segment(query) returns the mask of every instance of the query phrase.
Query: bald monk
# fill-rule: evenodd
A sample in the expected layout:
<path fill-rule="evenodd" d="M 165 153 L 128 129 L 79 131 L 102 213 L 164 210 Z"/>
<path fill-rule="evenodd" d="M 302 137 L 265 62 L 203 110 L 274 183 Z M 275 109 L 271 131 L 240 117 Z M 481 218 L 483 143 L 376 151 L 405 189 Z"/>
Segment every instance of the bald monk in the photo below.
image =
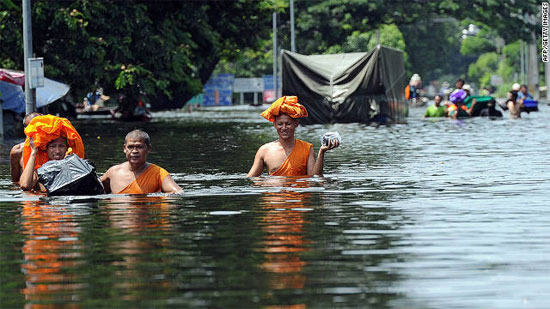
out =
<path fill-rule="evenodd" d="M 20 179 L 23 169 L 23 161 L 22 157 L 24 142 L 16 145 L 11 148 L 10 153 L 10 168 L 11 178 L 12 182 L 19 183 Z M 33 118 L 37 116 L 41 116 L 42 114 L 35 112 L 33 112 L 28 114 L 24 117 L 23 122 L 24 127 L 27 127 Z"/>
<path fill-rule="evenodd" d="M 284 96 L 276 101 L 266 110 L 260 115 L 272 122 L 279 136 L 278 140 L 265 144 L 258 149 L 252 166 L 247 177 L 256 177 L 261 175 L 266 167 L 270 176 L 302 176 L 317 175 L 322 176 L 323 172 L 323 162 L 325 152 L 339 146 L 339 141 L 332 141 L 326 146 L 321 146 L 315 161 L 314 154 L 313 145 L 304 141 L 295 138 L 295 131 L 299 124 L 299 118 L 308 117 L 307 109 L 299 103 L 296 96 Z"/>
<path fill-rule="evenodd" d="M 164 169 L 156 165 L 147 162 L 147 155 L 152 149 L 149 135 L 145 132 L 141 130 L 133 130 L 126 135 L 123 148 L 127 161 L 109 168 L 101 178 L 106 193 L 129 194 L 143 194 L 159 192 L 170 193 L 181 193 L 182 189 L 175 182 L 168 172 Z"/>

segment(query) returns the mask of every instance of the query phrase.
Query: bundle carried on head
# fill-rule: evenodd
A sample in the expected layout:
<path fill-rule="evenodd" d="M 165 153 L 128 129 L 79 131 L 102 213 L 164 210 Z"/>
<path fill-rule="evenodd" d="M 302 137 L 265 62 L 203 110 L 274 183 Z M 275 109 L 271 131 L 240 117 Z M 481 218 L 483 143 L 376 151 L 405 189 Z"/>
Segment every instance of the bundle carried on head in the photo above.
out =
<path fill-rule="evenodd" d="M 298 103 L 298 98 L 295 96 L 283 96 L 277 100 L 268 108 L 260 115 L 265 118 L 271 122 L 274 122 L 276 116 L 280 115 L 282 113 L 286 114 L 293 118 L 303 118 L 308 116 L 308 112 L 304 106 Z"/>
<path fill-rule="evenodd" d="M 32 137 L 34 145 L 39 149 L 34 168 L 38 168 L 48 161 L 48 157 L 46 150 L 48 143 L 60 137 L 66 138 L 68 147 L 72 148 L 73 153 L 84 159 L 84 145 L 80 136 L 69 120 L 59 117 L 51 115 L 35 116 L 24 130 L 27 137 L 23 149 L 23 164 L 26 165 L 29 159 L 31 151 L 30 142 L 29 138 Z"/>
<path fill-rule="evenodd" d="M 463 102 L 468 95 L 467 94 L 464 90 L 460 89 L 457 89 L 451 93 L 449 98 L 452 103 L 459 103 Z"/>

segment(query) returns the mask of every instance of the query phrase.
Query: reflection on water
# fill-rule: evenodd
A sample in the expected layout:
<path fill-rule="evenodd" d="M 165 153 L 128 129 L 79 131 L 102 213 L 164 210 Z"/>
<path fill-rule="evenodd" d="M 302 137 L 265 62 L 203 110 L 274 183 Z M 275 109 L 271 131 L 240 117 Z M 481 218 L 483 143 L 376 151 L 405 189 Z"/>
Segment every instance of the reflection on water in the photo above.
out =
<path fill-rule="evenodd" d="M 185 195 L 70 197 L 49 198 L 22 193 L 10 183 L 7 159 L 10 145 L 18 141 L 8 142 L 0 147 L 0 214 L 0 308 L 104 307 L 113 308 L 171 307 L 182 308 L 387 308 L 545 308 L 550 282 L 546 273 L 550 248 L 547 240 L 550 233 L 550 175 L 546 171 L 550 160 L 549 109 L 542 105 L 540 113 L 532 113 L 517 121 L 477 119 L 458 121 L 421 119 L 424 109 L 412 109 L 408 124 L 377 128 L 358 124 L 317 125 L 298 128 L 298 137 L 319 146 L 319 137 L 326 131 L 339 131 L 344 140 L 340 148 L 327 154 L 324 178 L 244 178 L 259 146 L 276 138 L 274 129 L 257 114 L 261 109 L 242 107 L 202 111 L 191 114 L 160 112 L 152 123 L 143 124 L 152 137 L 153 151 L 149 160 L 166 168 L 185 191 Z M 101 174 L 110 166 L 123 161 L 122 139 L 136 124 L 78 121 L 74 123 L 86 142 L 87 153 Z"/>
<path fill-rule="evenodd" d="M 265 192 L 262 196 L 261 205 L 264 209 L 265 214 L 262 220 L 262 228 L 265 234 L 261 250 L 265 253 L 262 268 L 273 275 L 269 275 L 269 287 L 276 290 L 293 289 L 304 289 L 306 277 L 302 270 L 308 264 L 301 259 L 301 254 L 310 250 L 307 246 L 310 242 L 305 234 L 304 227 L 306 223 L 303 212 L 313 210 L 306 207 L 311 194 L 287 190 L 287 188 L 291 189 L 308 187 L 307 182 L 299 182 L 298 179 L 273 177 L 275 178 L 258 181 L 254 185 L 273 186 L 284 187 L 280 192 Z M 292 304 L 283 308 L 305 308 L 305 304 Z M 277 306 L 278 309 L 284 306 Z"/>
<path fill-rule="evenodd" d="M 112 288 L 122 291 L 134 290 L 141 291 L 148 291 L 162 290 L 171 286 L 167 276 L 169 270 L 163 266 L 166 262 L 161 254 L 156 252 L 167 252 L 171 246 L 169 237 L 171 226 L 167 210 L 171 207 L 169 203 L 164 202 L 165 197 L 137 197 L 133 196 L 125 198 L 111 198 L 110 203 L 104 209 L 110 223 L 110 228 L 120 233 L 121 239 L 110 244 L 108 250 L 121 255 L 121 260 L 112 262 L 116 269 L 114 276 L 125 279 L 115 283 Z M 138 301 L 142 298 L 139 293 L 121 293 L 121 299 L 127 301 Z M 147 280 L 133 280 L 137 277 L 143 278 L 151 277 Z M 151 265 L 154 271 L 149 274 Z"/>
<path fill-rule="evenodd" d="M 74 303 L 77 290 L 81 288 L 83 283 L 74 272 L 74 268 L 78 264 L 81 257 L 80 249 L 81 244 L 78 238 L 78 225 L 71 214 L 63 207 L 58 208 L 25 201 L 22 208 L 22 233 L 27 237 L 22 249 L 24 256 L 24 261 L 21 265 L 21 269 L 25 276 L 26 287 L 21 291 L 25 296 L 27 307 L 42 307 L 31 305 L 37 303 L 61 302 L 67 304 Z"/>

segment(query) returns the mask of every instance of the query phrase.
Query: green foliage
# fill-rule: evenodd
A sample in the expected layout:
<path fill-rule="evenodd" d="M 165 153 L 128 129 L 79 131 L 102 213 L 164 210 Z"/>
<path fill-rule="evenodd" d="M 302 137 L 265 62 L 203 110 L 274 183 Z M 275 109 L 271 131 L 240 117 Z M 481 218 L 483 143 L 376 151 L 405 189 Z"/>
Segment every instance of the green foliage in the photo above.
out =
<path fill-rule="evenodd" d="M 346 38 L 346 40 L 343 44 L 333 45 L 327 49 L 326 53 L 368 52 L 375 48 L 378 42 L 377 39 L 377 30 L 372 30 L 374 31 L 362 32 L 356 31 Z M 379 30 L 379 43 L 386 46 L 402 50 L 405 50 L 405 42 L 402 34 L 397 26 L 393 25 L 382 25 Z"/>
<path fill-rule="evenodd" d="M 11 0 L 0 0 L 0 9 L 6 8 L 7 9 L 18 9 L 17 5 Z"/>
<path fill-rule="evenodd" d="M 234 60 L 230 60 L 226 58 L 221 59 L 216 68 L 215 73 L 232 73 L 239 77 L 255 77 L 272 74 L 273 60 L 272 40 L 261 40 L 257 49 L 249 48 L 241 51 L 240 55 Z"/>
<path fill-rule="evenodd" d="M 491 75 L 498 75 L 502 77 L 504 83 L 502 87 L 499 87 L 498 94 L 503 95 L 510 89 L 512 84 L 517 81 L 516 79 L 519 74 L 520 62 L 520 40 L 512 43 L 505 45 L 500 54 L 492 52 L 481 54 L 475 63 L 471 64 L 468 71 L 468 78 L 482 87 L 489 86 Z"/>
<path fill-rule="evenodd" d="M 256 46 L 269 32 L 269 25 L 264 21 L 270 19 L 272 9 L 281 2 L 236 0 L 232 1 L 102 1 L 76 0 L 72 1 L 37 1 L 32 3 L 33 45 L 34 54 L 45 57 L 45 73 L 48 77 L 69 83 L 77 97 L 81 97 L 97 85 L 101 85 L 109 95 L 119 91 L 133 98 L 143 93 L 153 98 L 157 96 L 179 97 L 185 100 L 198 93 L 220 59 L 237 59 L 241 50 Z M 22 69 L 23 65 L 21 12 L 16 8 L 0 9 L 0 35 L 2 42 L 0 49 L 0 64 L 7 68 Z"/>
<path fill-rule="evenodd" d="M 462 55 L 478 55 L 489 52 L 493 52 L 497 49 L 495 40 L 496 40 L 498 36 L 495 31 L 484 25 L 480 25 L 479 23 L 473 23 L 480 27 L 479 33 L 474 36 L 467 36 L 463 39 L 461 44 L 460 51 Z M 465 28 L 469 23 L 469 22 L 465 23 L 462 23 Z"/>
<path fill-rule="evenodd" d="M 520 53 L 521 44 L 519 40 L 509 44 L 505 46 L 504 47 L 502 51 L 505 60 L 507 65 L 511 67 L 519 68 L 521 64 Z"/>
<path fill-rule="evenodd" d="M 481 88 L 489 85 L 491 75 L 497 71 L 499 64 L 499 55 L 493 51 L 489 53 L 485 53 L 480 56 L 475 63 L 471 64 L 468 68 L 468 78 L 474 81 L 478 81 Z"/>
<path fill-rule="evenodd" d="M 209 77 L 219 63 L 217 70 L 234 72 L 241 76 L 257 76 L 272 72 L 272 41 L 270 37 L 272 12 L 278 12 L 278 39 L 281 48 L 290 49 L 290 33 L 288 0 L 185 1 L 181 0 L 92 1 L 86 0 L 63 1 L 45 0 L 32 2 L 34 54 L 45 57 L 46 76 L 71 84 L 75 96 L 82 96 L 96 85 L 101 85 L 107 93 L 122 92 L 135 96 L 144 92 L 151 96 L 181 97 L 185 100 L 201 91 L 202 85 Z M 382 44 L 405 50 L 408 57 L 407 65 L 410 73 L 418 73 L 426 80 L 436 79 L 444 74 L 465 75 L 469 64 L 475 61 L 475 55 L 495 50 L 485 41 L 470 37 L 461 45 L 459 21 L 473 21 L 488 31 L 483 37 L 501 36 L 508 42 L 527 37 L 538 25 L 524 22 L 524 15 L 535 15 L 539 10 L 539 4 L 536 0 L 472 1 L 443 0 L 427 1 L 385 1 L 350 0 L 345 2 L 332 0 L 295 1 L 297 50 L 301 54 L 320 54 L 343 51 L 364 51 L 372 49 L 376 41 L 375 29 L 380 29 L 380 40 Z M 23 69 L 23 59 L 21 8 L 12 0 L 0 0 L 0 65 L 6 68 Z M 483 78 L 479 68 L 472 68 L 472 74 L 478 78 Z M 509 58 L 505 49 L 505 61 L 510 67 Z"/>
<path fill-rule="evenodd" d="M 427 19 L 418 22 L 412 25 L 406 25 L 400 26 L 406 44 L 405 49 L 408 55 L 408 76 L 412 76 L 413 73 L 418 73 L 424 81 L 429 81 L 438 79 L 447 80 L 453 80 L 460 76 L 466 75 L 467 68 L 470 60 L 460 54 L 460 25 L 455 21 L 437 22 L 431 19 Z M 453 77 L 442 79 L 444 75 Z"/>

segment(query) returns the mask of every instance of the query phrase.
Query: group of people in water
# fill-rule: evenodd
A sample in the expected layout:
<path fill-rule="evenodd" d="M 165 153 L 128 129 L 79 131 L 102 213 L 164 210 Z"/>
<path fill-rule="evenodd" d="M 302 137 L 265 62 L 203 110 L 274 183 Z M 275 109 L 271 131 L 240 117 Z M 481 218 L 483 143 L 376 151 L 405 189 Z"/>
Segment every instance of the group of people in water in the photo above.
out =
<path fill-rule="evenodd" d="M 525 110 L 524 103 L 528 100 L 533 100 L 533 96 L 527 92 L 527 85 L 520 85 L 515 83 L 507 95 L 506 103 L 497 103 L 495 99 L 491 97 L 484 97 L 484 104 L 483 108 L 476 108 L 476 104 L 480 104 L 481 97 L 472 96 L 470 85 L 466 84 L 464 79 L 459 78 L 455 84 L 456 88 L 452 91 L 448 92 L 445 98 L 441 95 L 434 96 L 434 104 L 428 107 L 423 117 L 448 117 L 453 119 L 474 117 L 478 116 L 483 117 L 488 117 L 492 119 L 503 117 L 503 113 L 495 108 L 498 104 L 502 110 L 509 110 L 509 114 L 511 119 L 521 118 L 521 112 Z"/>
<path fill-rule="evenodd" d="M 260 147 L 256 154 L 251 168 L 247 176 L 252 177 L 260 176 L 266 168 L 271 176 L 304 176 L 317 175 L 322 176 L 324 156 L 327 151 L 339 146 L 339 140 L 333 139 L 321 146 L 315 160 L 313 145 L 295 138 L 295 131 L 299 124 L 299 118 L 308 117 L 307 109 L 300 104 L 296 96 L 283 96 L 276 101 L 260 115 L 272 123 L 278 134 L 278 139 Z M 26 141 L 13 147 L 10 154 L 11 179 L 26 191 L 46 192 L 47 190 L 39 180 L 37 169 L 48 161 L 61 160 L 72 154 L 84 158 L 84 148 L 81 137 L 67 119 L 51 115 L 44 115 L 37 113 L 29 113 L 24 119 Z M 105 193 L 124 194 L 145 194 L 158 192 L 171 193 L 181 193 L 182 189 L 174 180 L 168 171 L 154 164 L 147 162 L 147 157 L 152 149 L 149 135 L 142 130 L 136 129 L 126 135 L 123 146 L 126 161 L 110 168 L 100 177 Z"/>

